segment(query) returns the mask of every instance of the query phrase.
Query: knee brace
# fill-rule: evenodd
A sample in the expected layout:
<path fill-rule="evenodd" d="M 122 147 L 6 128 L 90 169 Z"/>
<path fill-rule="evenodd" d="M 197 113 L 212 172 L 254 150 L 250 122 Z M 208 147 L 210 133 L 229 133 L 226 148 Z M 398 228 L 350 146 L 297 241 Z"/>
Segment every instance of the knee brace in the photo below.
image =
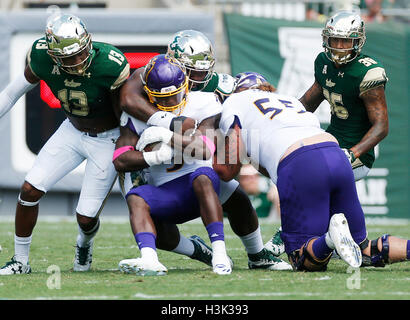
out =
<path fill-rule="evenodd" d="M 304 261 L 307 260 L 311 263 L 319 267 L 315 270 L 314 271 L 326 271 L 328 262 L 331 257 L 331 253 L 325 260 L 321 261 L 319 261 L 312 257 L 310 253 L 308 252 L 307 247 L 309 240 L 303 247 L 302 252 L 301 254 L 300 250 L 296 250 L 292 252 L 288 255 L 289 261 L 290 261 L 292 266 L 295 271 L 313 271 L 304 266 Z"/>
<path fill-rule="evenodd" d="M 21 199 L 21 193 L 19 193 L 18 198 L 18 203 L 22 205 L 22 206 L 26 206 L 31 207 L 35 206 L 39 204 L 40 200 L 33 202 L 26 201 Z"/>
<path fill-rule="evenodd" d="M 389 244 L 388 240 L 389 234 L 386 234 L 381 237 L 370 241 L 370 256 L 362 254 L 362 267 L 370 266 L 379 267 L 383 267 L 389 263 Z M 368 247 L 369 241 L 370 240 L 366 239 L 359 245 L 362 251 Z M 382 250 L 380 251 L 377 244 L 380 238 L 382 242 Z"/>

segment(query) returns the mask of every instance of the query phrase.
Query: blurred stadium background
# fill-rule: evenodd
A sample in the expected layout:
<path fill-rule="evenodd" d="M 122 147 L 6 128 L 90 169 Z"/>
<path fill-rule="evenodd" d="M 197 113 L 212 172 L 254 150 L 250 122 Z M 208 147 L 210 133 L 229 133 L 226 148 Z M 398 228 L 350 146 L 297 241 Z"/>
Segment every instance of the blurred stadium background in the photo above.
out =
<path fill-rule="evenodd" d="M 74 13 L 83 19 L 94 40 L 109 42 L 123 50 L 133 69 L 144 65 L 153 54 L 164 53 L 172 34 L 182 29 L 195 29 L 203 32 L 214 44 L 217 59 L 216 72 L 234 74 L 245 71 L 254 71 L 262 73 L 282 92 L 299 97 L 313 82 L 313 60 L 322 49 L 320 33 L 327 16 L 339 8 L 356 8 L 366 21 L 367 41 L 363 52 L 376 56 L 385 66 L 389 80 L 386 91 L 389 112 L 390 130 L 388 137 L 377 147 L 377 161 L 367 178 L 356 183 L 359 196 L 367 217 L 410 219 L 410 188 L 409 177 L 410 149 L 409 116 L 410 94 L 410 0 L 311 0 L 190 0 L 144 0 L 46 1 L 0 0 L 0 91 L 6 86 L 12 78 L 24 71 L 26 54 L 34 40 L 42 36 L 46 19 L 55 10 Z M 59 104 L 43 82 L 24 97 L 20 99 L 12 110 L 0 120 L 0 143 L 2 150 L 0 173 L 0 217 L 14 217 L 17 194 L 26 174 L 30 168 L 38 151 L 64 118 L 63 112 L 58 112 Z M 73 216 L 81 183 L 82 166 L 57 184 L 42 200 L 40 215 Z M 275 210 L 275 193 L 268 181 L 246 166 L 238 178 L 251 197 L 259 216 L 275 222 L 279 220 Z M 128 217 L 128 211 L 116 185 L 102 212 L 102 216 Z M 324 127 L 329 123 L 329 106 L 324 102 L 317 112 Z"/>

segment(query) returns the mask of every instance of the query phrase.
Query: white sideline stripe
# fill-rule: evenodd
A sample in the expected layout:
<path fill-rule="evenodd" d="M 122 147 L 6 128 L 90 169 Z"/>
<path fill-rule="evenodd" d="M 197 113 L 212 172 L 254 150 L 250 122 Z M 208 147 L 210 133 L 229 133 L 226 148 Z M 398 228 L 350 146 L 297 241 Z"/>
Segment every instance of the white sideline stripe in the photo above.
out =
<path fill-rule="evenodd" d="M 133 296 L 136 298 L 147 299 L 161 299 L 166 298 L 164 299 L 183 298 L 216 298 L 233 297 L 237 296 L 254 297 L 262 296 L 266 297 L 273 296 L 277 297 L 278 296 L 290 296 L 294 295 L 311 296 L 320 296 L 324 293 L 303 292 L 305 293 L 289 292 L 250 292 L 246 293 L 240 292 L 242 293 L 215 294 L 191 294 L 169 295 L 149 295 L 142 293 L 137 293 Z"/>
<path fill-rule="evenodd" d="M 384 206 L 363 206 L 363 212 L 366 214 L 370 214 L 383 215 L 388 214 L 389 210 L 388 211 L 388 207 Z"/>
<path fill-rule="evenodd" d="M 369 171 L 368 176 L 388 176 L 389 174 L 389 169 L 387 168 L 373 168 Z"/>
<path fill-rule="evenodd" d="M 107 296 L 101 295 L 103 296 L 62 296 L 40 297 L 35 297 L 34 300 L 79 300 L 87 299 L 94 300 L 100 299 L 104 300 L 119 299 L 119 296 Z"/>

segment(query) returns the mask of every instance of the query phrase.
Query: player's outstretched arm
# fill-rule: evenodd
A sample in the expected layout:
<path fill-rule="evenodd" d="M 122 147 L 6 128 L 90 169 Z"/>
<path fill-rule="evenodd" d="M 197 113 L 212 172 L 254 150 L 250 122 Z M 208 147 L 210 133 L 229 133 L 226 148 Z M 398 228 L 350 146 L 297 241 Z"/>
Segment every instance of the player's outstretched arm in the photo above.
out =
<path fill-rule="evenodd" d="M 363 101 L 366 109 L 371 126 L 360 142 L 351 148 L 350 149 L 354 154 L 356 158 L 357 158 L 364 154 L 374 147 L 387 136 L 389 128 L 387 107 L 384 88 L 382 85 L 362 93 L 360 97 Z"/>
<path fill-rule="evenodd" d="M 142 121 L 147 122 L 148 120 L 158 109 L 153 106 L 147 99 L 144 94 L 142 82 L 140 76 L 145 68 L 142 67 L 135 70 L 127 80 L 124 84 L 120 90 L 120 105 L 121 109 L 129 114 Z"/>
<path fill-rule="evenodd" d="M 318 107 L 323 100 L 325 99 L 322 88 L 319 83 L 316 80 L 314 83 L 305 93 L 299 100 L 309 112 L 315 112 Z"/>
<path fill-rule="evenodd" d="M 39 80 L 32 72 L 28 65 L 25 70 L 24 75 L 19 76 L 10 83 L 0 94 L 0 118 L 10 110 L 18 100 L 22 96 L 36 86 Z"/>

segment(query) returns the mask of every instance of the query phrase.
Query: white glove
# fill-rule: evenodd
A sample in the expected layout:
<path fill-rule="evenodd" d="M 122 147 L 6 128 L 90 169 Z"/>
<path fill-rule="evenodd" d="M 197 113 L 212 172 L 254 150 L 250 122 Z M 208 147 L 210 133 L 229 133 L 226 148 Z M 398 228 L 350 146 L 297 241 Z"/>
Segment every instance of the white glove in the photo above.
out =
<path fill-rule="evenodd" d="M 155 142 L 163 142 L 164 144 L 168 144 L 171 139 L 173 135 L 173 132 L 168 129 L 162 128 L 164 127 L 158 127 L 154 126 L 146 129 L 144 131 L 140 137 L 136 147 L 137 150 L 142 151 L 148 145 Z"/>
<path fill-rule="evenodd" d="M 173 150 L 168 144 L 162 143 L 161 144 L 159 150 L 147 152 L 143 152 L 143 156 L 145 161 L 149 166 L 158 165 L 167 162 L 171 163 L 170 162 L 173 156 Z"/>

